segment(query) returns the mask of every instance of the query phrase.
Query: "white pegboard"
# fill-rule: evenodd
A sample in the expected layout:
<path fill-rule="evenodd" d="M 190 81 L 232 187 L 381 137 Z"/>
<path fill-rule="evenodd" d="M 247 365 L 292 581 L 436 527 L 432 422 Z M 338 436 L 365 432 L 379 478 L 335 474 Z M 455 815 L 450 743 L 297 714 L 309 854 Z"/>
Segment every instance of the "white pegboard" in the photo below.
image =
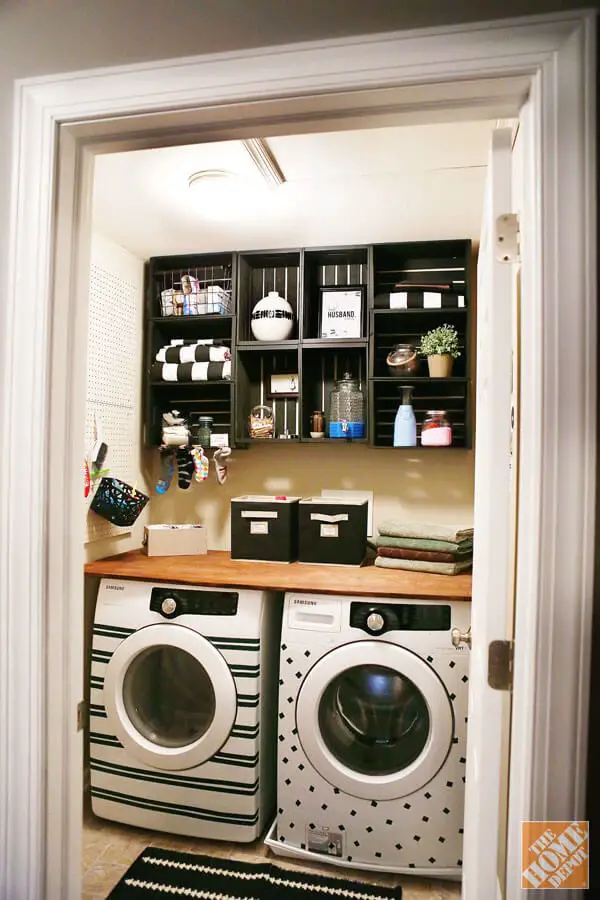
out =
<path fill-rule="evenodd" d="M 135 285 L 96 264 L 92 264 L 90 273 L 87 394 L 89 400 L 132 408 L 135 398 L 136 386 L 138 336 L 137 331 L 137 312 L 138 290 Z"/>
<path fill-rule="evenodd" d="M 85 449 L 86 454 L 94 442 L 94 415 L 109 450 L 103 467 L 111 469 L 109 474 L 133 485 L 137 466 L 138 438 L 135 432 L 134 406 L 138 388 L 138 310 L 140 290 L 137 285 L 93 262 L 90 273 Z M 115 526 L 92 512 L 88 512 L 86 541 L 90 541 L 127 533 L 128 529 Z M 85 503 L 89 506 L 93 498 L 93 489 Z"/>

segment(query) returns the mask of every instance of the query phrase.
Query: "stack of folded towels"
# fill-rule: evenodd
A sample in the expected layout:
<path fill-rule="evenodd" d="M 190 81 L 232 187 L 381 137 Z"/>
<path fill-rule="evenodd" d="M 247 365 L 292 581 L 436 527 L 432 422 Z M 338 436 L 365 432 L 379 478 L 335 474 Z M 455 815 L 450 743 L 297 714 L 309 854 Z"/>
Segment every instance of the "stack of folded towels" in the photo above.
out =
<path fill-rule="evenodd" d="M 379 534 L 375 541 L 377 552 L 374 566 L 449 575 L 455 575 L 466 571 L 472 566 L 473 552 L 473 529 L 442 525 L 408 524 L 395 520 L 389 520 L 379 525 Z"/>
<path fill-rule="evenodd" d="M 159 349 L 151 366 L 151 380 L 156 381 L 180 382 L 199 381 L 219 381 L 231 379 L 231 351 L 222 341 L 211 338 L 191 341 L 180 339 L 172 340 L 170 344 Z"/>

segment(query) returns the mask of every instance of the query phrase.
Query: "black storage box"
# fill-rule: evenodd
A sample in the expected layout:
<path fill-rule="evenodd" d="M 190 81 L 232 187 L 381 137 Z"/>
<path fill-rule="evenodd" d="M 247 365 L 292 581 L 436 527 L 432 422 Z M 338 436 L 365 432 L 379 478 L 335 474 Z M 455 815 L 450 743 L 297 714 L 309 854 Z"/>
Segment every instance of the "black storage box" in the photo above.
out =
<path fill-rule="evenodd" d="M 299 506 L 299 562 L 359 566 L 365 561 L 367 546 L 368 501 L 359 499 L 339 499 L 320 497 L 301 499 Z"/>
<path fill-rule="evenodd" d="M 243 495 L 231 499 L 231 559 L 282 562 L 294 562 L 298 557 L 298 497 L 281 497 L 258 495 Z"/>

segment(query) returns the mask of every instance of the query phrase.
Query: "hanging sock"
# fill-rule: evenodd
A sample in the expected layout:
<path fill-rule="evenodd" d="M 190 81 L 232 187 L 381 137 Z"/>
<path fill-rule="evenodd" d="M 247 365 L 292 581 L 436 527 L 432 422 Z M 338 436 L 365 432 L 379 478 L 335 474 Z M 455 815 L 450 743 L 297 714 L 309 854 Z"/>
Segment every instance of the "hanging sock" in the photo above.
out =
<path fill-rule="evenodd" d="M 224 484 L 227 479 L 228 473 L 227 467 L 228 465 L 227 459 L 231 454 L 231 449 L 227 447 L 216 449 L 213 455 L 213 460 L 215 467 L 217 480 L 220 485 Z"/>
<path fill-rule="evenodd" d="M 193 461 L 188 447 L 182 447 L 176 450 L 178 470 L 178 485 L 180 489 L 186 490 L 190 487 L 194 468 Z"/>
<path fill-rule="evenodd" d="M 175 452 L 169 448 L 160 448 L 159 452 L 160 460 L 160 468 L 159 477 L 155 489 L 158 494 L 163 494 L 169 489 L 174 472 Z"/>
<path fill-rule="evenodd" d="M 191 449 L 191 454 L 194 466 L 194 474 L 196 481 L 201 482 L 205 481 L 208 477 L 209 471 L 209 461 L 201 446 L 197 445 Z"/>

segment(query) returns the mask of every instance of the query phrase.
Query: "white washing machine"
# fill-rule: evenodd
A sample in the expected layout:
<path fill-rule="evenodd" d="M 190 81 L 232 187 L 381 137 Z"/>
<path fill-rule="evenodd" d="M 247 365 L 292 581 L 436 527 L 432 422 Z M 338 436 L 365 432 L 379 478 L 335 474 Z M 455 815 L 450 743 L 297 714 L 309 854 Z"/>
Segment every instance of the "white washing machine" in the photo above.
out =
<path fill-rule="evenodd" d="M 102 579 L 95 612 L 91 658 L 90 723 L 90 781 L 93 813 L 101 817 L 145 828 L 191 836 L 237 841 L 254 841 L 261 833 L 267 817 L 273 815 L 278 657 L 277 649 L 281 615 L 281 595 L 249 591 L 157 584 L 128 580 Z"/>
<path fill-rule="evenodd" d="M 466 743 L 469 651 L 463 643 L 453 646 L 452 629 L 465 633 L 469 627 L 470 604 L 466 601 L 377 599 L 287 594 L 284 601 L 279 684 L 277 818 L 265 841 L 275 852 L 286 856 L 327 858 L 329 862 L 344 866 L 458 879 L 461 873 Z"/>

